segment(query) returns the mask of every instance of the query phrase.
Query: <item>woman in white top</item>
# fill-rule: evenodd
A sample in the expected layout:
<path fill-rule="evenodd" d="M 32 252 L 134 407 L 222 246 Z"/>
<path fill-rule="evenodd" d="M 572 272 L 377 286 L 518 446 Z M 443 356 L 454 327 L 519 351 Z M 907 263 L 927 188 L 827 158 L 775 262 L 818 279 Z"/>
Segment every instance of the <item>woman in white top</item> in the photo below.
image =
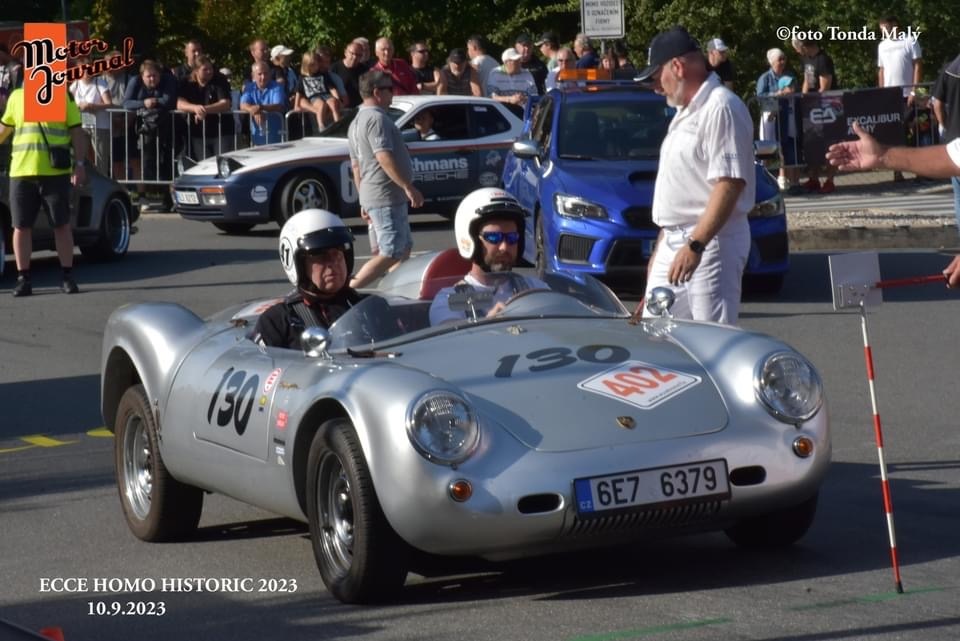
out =
<path fill-rule="evenodd" d="M 110 133 L 110 116 L 106 110 L 113 106 L 108 86 L 104 77 L 85 75 L 80 79 L 71 83 L 69 89 L 81 113 L 83 127 L 90 135 L 95 153 L 97 170 L 105 175 L 109 175 L 110 151 L 111 140 Z M 76 59 L 77 65 L 90 64 L 91 58 L 84 56 Z"/>

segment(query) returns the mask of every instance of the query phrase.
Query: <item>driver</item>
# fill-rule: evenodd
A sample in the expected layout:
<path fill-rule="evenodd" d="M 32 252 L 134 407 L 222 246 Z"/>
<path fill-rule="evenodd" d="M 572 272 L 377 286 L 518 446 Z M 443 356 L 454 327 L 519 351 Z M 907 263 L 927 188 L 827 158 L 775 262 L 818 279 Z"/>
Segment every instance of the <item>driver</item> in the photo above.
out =
<path fill-rule="evenodd" d="M 351 307 L 359 302 L 362 296 L 348 286 L 348 278 L 353 268 L 354 257 L 352 233 L 339 217 L 328 211 L 320 209 L 308 209 L 297 213 L 284 224 L 280 234 L 279 251 L 281 263 L 288 278 L 297 287 L 283 301 L 271 307 L 259 317 L 251 336 L 259 345 L 297 349 L 301 349 L 300 336 L 306 327 L 316 326 L 327 328 Z"/>
<path fill-rule="evenodd" d="M 471 316 L 470 311 L 455 311 L 450 308 L 449 301 L 451 294 L 463 291 L 467 288 L 494 294 L 489 309 L 477 308 L 478 315 L 488 318 L 495 316 L 503 310 L 510 295 L 516 292 L 515 288 L 497 288 L 497 275 L 510 272 L 523 252 L 525 211 L 513 196 L 499 188 L 481 188 L 467 195 L 458 207 L 455 217 L 455 235 L 460 255 L 472 261 L 471 268 L 462 281 L 455 286 L 439 290 L 430 306 L 429 315 L 431 326 L 454 320 L 462 320 Z M 535 278 L 516 276 L 528 289 L 550 289 L 545 283 Z"/>

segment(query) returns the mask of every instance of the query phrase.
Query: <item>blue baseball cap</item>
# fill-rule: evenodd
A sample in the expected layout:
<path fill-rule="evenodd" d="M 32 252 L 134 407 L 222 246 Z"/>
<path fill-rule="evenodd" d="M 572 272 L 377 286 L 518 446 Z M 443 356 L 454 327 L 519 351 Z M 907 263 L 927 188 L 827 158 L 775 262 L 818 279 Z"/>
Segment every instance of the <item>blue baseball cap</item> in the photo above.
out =
<path fill-rule="evenodd" d="M 682 26 L 676 26 L 668 30 L 660 33 L 651 41 L 648 53 L 648 66 L 639 73 L 637 78 L 641 80 L 649 79 L 653 75 L 666 63 L 675 58 L 701 49 L 699 43 Z"/>

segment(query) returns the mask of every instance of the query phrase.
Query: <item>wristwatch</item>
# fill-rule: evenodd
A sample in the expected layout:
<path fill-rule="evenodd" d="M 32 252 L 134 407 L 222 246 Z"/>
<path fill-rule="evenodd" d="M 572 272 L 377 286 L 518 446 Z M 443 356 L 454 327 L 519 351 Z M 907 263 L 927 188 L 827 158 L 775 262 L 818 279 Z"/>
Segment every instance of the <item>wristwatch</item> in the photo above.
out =
<path fill-rule="evenodd" d="M 702 254 L 705 249 L 705 244 L 700 241 L 695 239 L 691 239 L 688 245 L 690 250 L 697 254 Z"/>

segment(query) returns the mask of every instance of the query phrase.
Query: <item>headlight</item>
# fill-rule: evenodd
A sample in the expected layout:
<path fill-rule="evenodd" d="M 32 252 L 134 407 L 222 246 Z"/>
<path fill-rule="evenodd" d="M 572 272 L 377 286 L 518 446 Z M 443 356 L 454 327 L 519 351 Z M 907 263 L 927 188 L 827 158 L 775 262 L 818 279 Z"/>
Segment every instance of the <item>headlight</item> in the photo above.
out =
<path fill-rule="evenodd" d="M 755 390 L 758 398 L 766 408 L 775 418 L 788 423 L 795 423 L 805 421 L 813 417 L 822 406 L 822 385 L 816 370 L 805 358 L 794 352 L 777 352 L 770 355 L 760 363 L 755 376 Z"/>
<path fill-rule="evenodd" d="M 456 465 L 467 459 L 473 452 L 479 442 L 479 429 L 476 415 L 468 403 L 458 396 L 446 391 L 435 391 L 424 394 L 410 408 L 407 419 L 407 431 L 411 442 L 417 451 L 430 461 L 444 465 Z"/>
<path fill-rule="evenodd" d="M 233 171 L 235 171 L 243 166 L 240 162 L 228 157 L 218 157 L 217 160 L 218 176 L 225 179 L 229 178 Z"/>
<path fill-rule="evenodd" d="M 756 204 L 753 209 L 749 212 L 748 217 L 752 218 L 775 217 L 773 216 L 785 215 L 785 209 L 783 197 L 778 193 L 775 197 Z"/>
<path fill-rule="evenodd" d="M 606 219 L 608 216 L 606 209 L 600 205 L 583 199 L 578 197 L 557 193 L 554 197 L 554 204 L 556 212 L 561 215 L 571 217 L 601 219 Z"/>

